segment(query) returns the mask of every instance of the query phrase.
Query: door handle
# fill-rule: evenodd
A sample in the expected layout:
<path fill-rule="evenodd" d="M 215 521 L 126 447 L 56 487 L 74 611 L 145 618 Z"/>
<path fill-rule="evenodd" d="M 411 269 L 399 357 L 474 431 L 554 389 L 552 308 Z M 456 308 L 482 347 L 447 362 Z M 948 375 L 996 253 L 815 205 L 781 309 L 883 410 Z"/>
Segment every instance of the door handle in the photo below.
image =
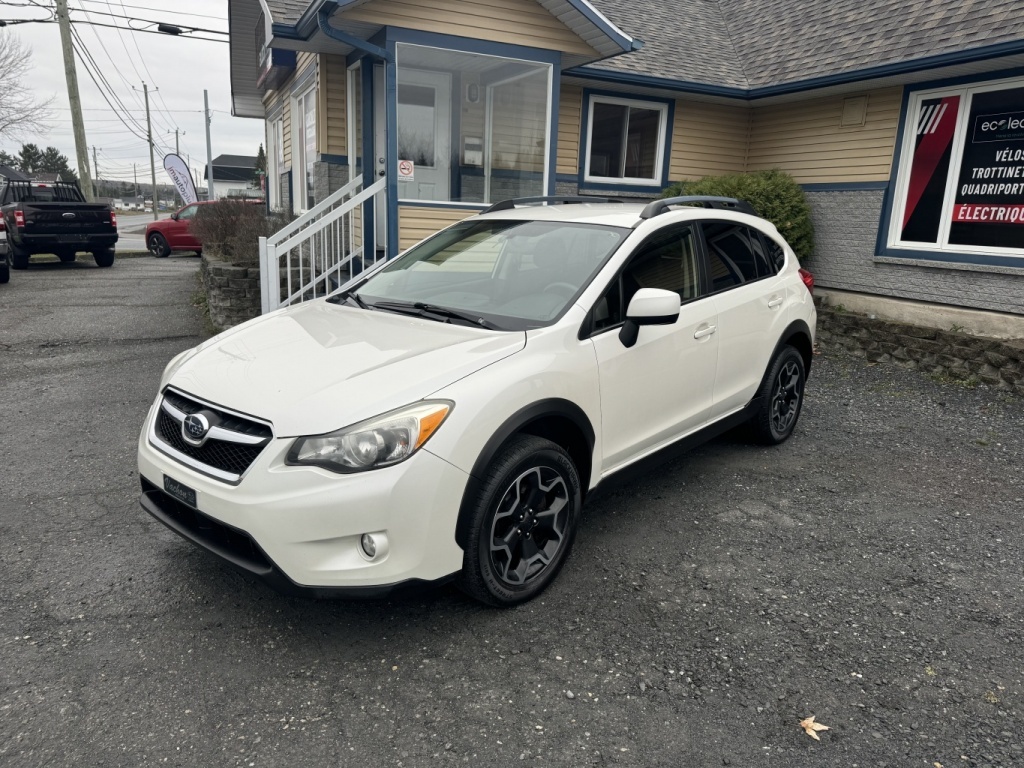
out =
<path fill-rule="evenodd" d="M 783 303 L 784 299 L 780 296 L 776 296 L 769 300 L 767 306 L 773 309 L 779 306 Z"/>
<path fill-rule="evenodd" d="M 717 327 L 713 325 L 705 325 L 704 327 L 697 329 L 694 333 L 694 339 L 701 339 L 710 336 L 716 332 Z"/>

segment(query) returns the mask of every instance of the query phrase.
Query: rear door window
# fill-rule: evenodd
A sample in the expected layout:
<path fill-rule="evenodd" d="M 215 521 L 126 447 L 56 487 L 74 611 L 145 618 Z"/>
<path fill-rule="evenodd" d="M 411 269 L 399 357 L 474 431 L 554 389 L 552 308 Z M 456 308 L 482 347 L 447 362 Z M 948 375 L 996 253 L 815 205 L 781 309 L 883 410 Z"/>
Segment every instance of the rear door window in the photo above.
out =
<path fill-rule="evenodd" d="M 780 258 L 769 251 L 766 242 L 772 242 L 766 237 L 763 241 L 760 233 L 744 225 L 726 221 L 709 221 L 701 223 L 707 250 L 710 288 L 712 292 L 722 291 L 777 274 L 780 264 L 784 262 L 784 255 Z"/>

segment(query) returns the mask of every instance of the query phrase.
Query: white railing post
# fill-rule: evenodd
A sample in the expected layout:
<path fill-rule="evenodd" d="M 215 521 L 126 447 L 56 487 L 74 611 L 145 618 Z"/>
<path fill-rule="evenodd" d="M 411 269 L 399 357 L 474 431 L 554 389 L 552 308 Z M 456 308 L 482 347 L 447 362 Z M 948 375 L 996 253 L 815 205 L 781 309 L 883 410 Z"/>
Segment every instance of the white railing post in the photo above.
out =
<path fill-rule="evenodd" d="M 260 274 L 261 296 L 261 313 L 265 314 L 271 311 L 270 303 L 271 299 L 270 284 L 271 286 L 271 274 L 277 275 L 277 266 L 276 259 L 271 260 L 267 239 L 266 237 L 259 237 L 259 258 Z"/>

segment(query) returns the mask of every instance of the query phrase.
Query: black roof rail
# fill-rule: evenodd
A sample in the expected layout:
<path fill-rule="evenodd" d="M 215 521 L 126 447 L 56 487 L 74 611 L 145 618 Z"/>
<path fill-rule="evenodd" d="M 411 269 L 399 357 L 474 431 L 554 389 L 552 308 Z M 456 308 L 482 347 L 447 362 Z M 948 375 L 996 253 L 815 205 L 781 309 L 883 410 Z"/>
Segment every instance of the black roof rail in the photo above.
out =
<path fill-rule="evenodd" d="M 561 196 L 537 196 L 535 197 L 524 197 L 504 200 L 494 204 L 481 213 L 488 213 L 506 210 L 511 210 L 517 207 L 528 205 L 539 205 L 597 203 L 622 203 L 623 201 L 619 199 L 599 197 Z"/>
<path fill-rule="evenodd" d="M 671 206 L 678 205 L 691 205 L 713 209 L 730 210 L 757 216 L 757 212 L 749 202 L 735 198 L 706 196 L 682 196 L 663 199 L 655 201 L 646 206 L 640 215 L 641 220 L 649 219 L 668 212 Z"/>

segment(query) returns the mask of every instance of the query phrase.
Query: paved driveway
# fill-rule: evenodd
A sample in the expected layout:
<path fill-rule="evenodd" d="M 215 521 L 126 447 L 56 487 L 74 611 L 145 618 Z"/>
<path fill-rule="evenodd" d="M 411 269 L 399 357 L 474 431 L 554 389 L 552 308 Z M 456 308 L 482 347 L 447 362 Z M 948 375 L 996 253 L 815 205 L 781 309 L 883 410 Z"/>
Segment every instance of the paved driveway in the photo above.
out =
<path fill-rule="evenodd" d="M 201 324 L 192 305 L 196 261 L 140 258 L 101 271 L 90 264 L 33 266 L 0 291 L 0 764 L 18 766 L 634 765 L 639 766 L 1018 766 L 1024 764 L 1022 550 L 1024 402 L 986 390 L 957 388 L 897 369 L 826 354 L 816 359 L 805 413 L 794 439 L 778 449 L 760 449 L 728 436 L 590 504 L 574 555 L 555 586 L 534 603 L 506 612 L 481 608 L 450 588 L 414 600 L 360 604 L 287 599 L 240 577 L 150 520 L 138 507 L 134 442 L 166 360 L 199 341 Z M 811 713 L 831 728 L 815 743 L 796 724 Z"/>

